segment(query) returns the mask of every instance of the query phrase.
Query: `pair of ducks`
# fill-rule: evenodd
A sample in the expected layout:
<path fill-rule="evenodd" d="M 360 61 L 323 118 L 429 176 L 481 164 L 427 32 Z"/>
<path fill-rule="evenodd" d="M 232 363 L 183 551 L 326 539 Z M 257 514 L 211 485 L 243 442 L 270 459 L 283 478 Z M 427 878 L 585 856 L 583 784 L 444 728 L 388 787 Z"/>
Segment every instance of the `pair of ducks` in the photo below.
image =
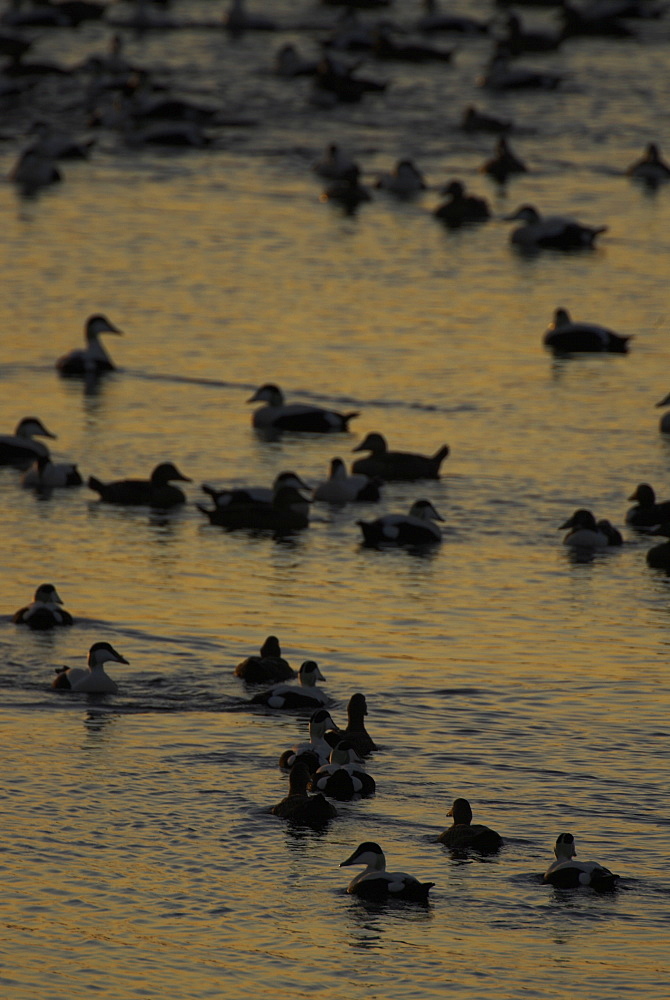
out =
<path fill-rule="evenodd" d="M 52 461 L 48 447 L 40 441 L 35 441 L 36 436 L 56 439 L 56 435 L 50 432 L 37 417 L 24 417 L 17 425 L 13 434 L 0 435 L 0 465 L 8 465 L 26 470 L 21 478 L 21 486 L 45 491 L 52 488 L 82 485 L 83 481 L 75 463 L 56 463 Z"/>

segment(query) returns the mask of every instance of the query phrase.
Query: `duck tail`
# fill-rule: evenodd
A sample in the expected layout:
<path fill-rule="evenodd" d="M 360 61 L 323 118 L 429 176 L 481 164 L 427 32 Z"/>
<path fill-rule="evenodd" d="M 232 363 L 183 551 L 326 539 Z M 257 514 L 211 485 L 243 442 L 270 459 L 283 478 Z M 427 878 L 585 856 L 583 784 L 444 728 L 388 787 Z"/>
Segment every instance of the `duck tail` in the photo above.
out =
<path fill-rule="evenodd" d="M 360 411 L 351 411 L 353 412 L 346 413 L 342 415 L 343 423 L 345 428 L 347 428 L 349 421 L 355 418 L 360 415 Z"/>
<path fill-rule="evenodd" d="M 432 457 L 432 461 L 438 469 L 444 459 L 448 456 L 449 452 L 449 448 L 446 444 L 436 451 L 436 453 Z"/>
<path fill-rule="evenodd" d="M 196 504 L 196 508 L 207 517 L 208 517 L 211 523 L 212 520 L 212 516 L 214 512 L 199 504 Z"/>
<path fill-rule="evenodd" d="M 104 484 L 99 480 L 96 477 L 90 476 L 87 481 L 87 487 L 98 493 L 102 496 L 104 492 L 105 488 Z"/>

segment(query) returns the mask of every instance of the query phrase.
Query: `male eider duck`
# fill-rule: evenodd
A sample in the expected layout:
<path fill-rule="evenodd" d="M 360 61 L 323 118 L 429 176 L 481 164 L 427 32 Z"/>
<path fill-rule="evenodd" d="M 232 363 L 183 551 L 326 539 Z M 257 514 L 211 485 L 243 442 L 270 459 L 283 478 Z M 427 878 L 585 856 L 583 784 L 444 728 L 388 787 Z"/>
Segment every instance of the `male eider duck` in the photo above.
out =
<path fill-rule="evenodd" d="M 380 433 L 368 433 L 363 441 L 352 450 L 355 452 L 366 451 L 371 453 L 368 457 L 356 460 L 351 467 L 353 472 L 363 474 L 386 481 L 413 481 L 421 479 L 438 479 L 440 466 L 449 453 L 448 445 L 443 445 L 431 456 L 424 456 L 419 454 L 395 451 L 389 451 L 386 440 Z"/>
<path fill-rule="evenodd" d="M 378 175 L 375 184 L 375 188 L 387 191 L 398 196 L 409 196 L 426 189 L 426 184 L 422 174 L 410 159 L 403 159 L 398 161 L 392 170 Z"/>
<path fill-rule="evenodd" d="M 107 675 L 104 669 L 104 664 L 111 661 L 128 664 L 128 660 L 120 654 L 107 642 L 97 642 L 90 647 L 88 658 L 88 669 L 62 667 L 57 670 L 51 686 L 55 689 L 68 689 L 76 692 L 117 694 L 119 685 Z"/>
<path fill-rule="evenodd" d="M 254 501 L 250 499 L 246 491 L 234 491 L 229 503 L 222 505 L 217 504 L 213 509 L 208 509 L 198 504 L 197 509 L 207 516 L 211 524 L 224 527 L 230 530 L 241 529 L 270 531 L 277 535 L 286 534 L 307 528 L 309 524 L 309 504 L 312 502 L 295 488 L 290 486 L 282 486 L 274 492 L 271 502 Z"/>
<path fill-rule="evenodd" d="M 106 502 L 127 505 L 145 505 L 163 509 L 182 504 L 186 501 L 186 496 L 180 488 L 170 485 L 173 480 L 192 482 L 189 478 L 180 473 L 172 463 L 162 463 L 155 467 L 149 480 L 131 479 L 103 483 L 93 476 L 89 477 L 87 484 L 89 488 L 100 494 L 100 499 Z"/>
<path fill-rule="evenodd" d="M 415 877 L 403 872 L 387 872 L 384 853 L 379 845 L 373 842 L 365 842 L 360 844 L 350 857 L 341 863 L 340 867 L 356 865 L 366 865 L 365 870 L 354 878 L 348 885 L 347 893 L 372 901 L 382 901 L 397 899 L 427 904 L 429 890 L 436 884 L 432 882 L 421 883 Z"/>
<path fill-rule="evenodd" d="M 84 482 L 75 463 L 53 463 L 48 456 L 38 456 L 33 464 L 21 477 L 21 485 L 26 488 L 41 490 L 49 490 L 54 488 L 80 486 Z"/>
<path fill-rule="evenodd" d="M 576 853 L 575 843 L 573 835 L 568 833 L 558 835 L 554 850 L 556 860 L 552 863 L 543 876 L 543 882 L 559 888 L 576 888 L 582 886 L 589 886 L 598 891 L 610 891 L 614 889 L 620 877 L 596 862 L 579 862 L 574 860 Z"/>
<path fill-rule="evenodd" d="M 213 500 L 217 507 L 225 507 L 232 503 L 240 504 L 246 502 L 251 503 L 271 503 L 279 490 L 283 487 L 292 487 L 298 490 L 308 490 L 309 486 L 295 473 L 291 471 L 285 471 L 277 475 L 271 487 L 253 486 L 247 486 L 218 490 L 206 484 L 202 484 L 201 489 Z"/>
<path fill-rule="evenodd" d="M 279 766 L 283 768 L 292 767 L 298 757 L 304 758 L 310 769 L 310 773 L 314 773 L 319 766 L 328 762 L 332 748 L 331 743 L 325 738 L 327 733 L 334 742 L 338 742 L 343 738 L 343 734 L 339 731 L 327 709 L 318 707 L 312 714 L 309 721 L 309 741 L 304 741 L 283 752 L 279 760 Z"/>
<path fill-rule="evenodd" d="M 37 436 L 55 439 L 56 435 L 47 430 L 40 420 L 35 417 L 26 417 L 19 422 L 13 435 L 0 435 L 0 465 L 15 465 L 21 467 L 26 467 L 38 457 L 49 458 L 49 451 L 46 445 L 33 439 Z"/>
<path fill-rule="evenodd" d="M 247 657 L 235 667 L 234 674 L 251 684 L 287 680 L 295 676 L 295 672 L 281 654 L 281 648 L 277 636 L 271 635 L 266 638 L 260 650 L 260 655 Z"/>
<path fill-rule="evenodd" d="M 253 696 L 251 700 L 251 704 L 263 704 L 276 709 L 299 709 L 313 707 L 324 704 L 328 696 L 320 689 L 316 687 L 317 680 L 325 681 L 325 677 L 321 673 L 315 661 L 307 660 L 302 663 L 298 673 L 299 685 L 279 684 L 267 691 Z"/>
<path fill-rule="evenodd" d="M 535 206 L 523 205 L 511 215 L 503 217 L 508 221 L 521 221 L 526 224 L 513 230 L 510 239 L 512 243 L 521 249 L 532 250 L 545 248 L 562 250 L 585 249 L 592 248 L 596 237 L 607 230 L 607 226 L 594 227 L 586 226 L 570 218 L 558 216 L 541 217 Z"/>
<path fill-rule="evenodd" d="M 632 336 L 618 334 L 607 328 L 596 324 L 572 321 L 568 309 L 556 308 L 553 321 L 543 335 L 543 345 L 556 354 L 583 353 L 610 353 L 623 354 L 628 352 L 628 344 Z"/>
<path fill-rule="evenodd" d="M 313 776 L 310 786 L 310 791 L 319 792 L 341 801 L 348 801 L 356 797 L 366 798 L 375 794 L 376 784 L 374 780 L 365 770 L 361 760 L 355 753 L 352 743 L 344 738 L 332 749 L 328 764 L 321 765 Z"/>
<path fill-rule="evenodd" d="M 55 588 L 52 584 L 42 584 L 36 589 L 33 601 L 31 604 L 16 611 L 12 617 L 14 623 L 27 625 L 34 630 L 46 630 L 60 626 L 73 626 L 73 618 L 62 606 L 62 601 Z"/>
<path fill-rule="evenodd" d="M 625 519 L 626 523 L 634 527 L 653 527 L 670 522 L 670 500 L 657 503 L 654 489 L 647 482 L 638 485 L 634 493 L 629 497 L 629 501 L 637 501 L 636 505 L 627 511 Z"/>
<path fill-rule="evenodd" d="M 271 813 L 298 825 L 307 826 L 317 829 L 321 828 L 331 819 L 337 817 L 337 811 L 334 805 L 326 800 L 323 794 L 309 795 L 307 789 L 311 777 L 309 768 L 304 760 L 298 758 L 291 769 L 289 779 L 289 794 L 271 809 Z"/>
<path fill-rule="evenodd" d="M 391 545 L 400 546 L 418 546 L 438 543 L 442 541 L 442 534 L 438 525 L 433 522 L 444 520 L 428 500 L 418 500 L 413 503 L 407 515 L 397 514 L 386 515 L 372 522 L 356 521 L 362 531 L 365 544 L 369 546 Z"/>
<path fill-rule="evenodd" d="M 528 172 L 528 168 L 512 151 L 505 137 L 500 137 L 496 144 L 494 155 L 481 166 L 480 171 L 491 177 L 499 183 L 503 185 L 509 177 L 515 174 Z"/>
<path fill-rule="evenodd" d="M 346 466 L 341 458 L 332 458 L 329 478 L 315 487 L 312 500 L 340 506 L 354 502 L 377 502 L 380 498 L 380 491 L 378 482 L 366 475 L 360 474 L 347 474 Z"/>
<path fill-rule="evenodd" d="M 103 315 L 97 314 L 88 318 L 85 325 L 85 333 L 86 345 L 85 349 L 75 349 L 59 358 L 56 362 L 56 367 L 61 375 L 74 375 L 95 376 L 117 369 L 98 338 L 102 333 L 110 333 L 121 335 L 122 331 L 115 326 Z"/>
<path fill-rule="evenodd" d="M 459 850 L 473 849 L 481 853 L 495 853 L 503 846 L 503 839 L 497 832 L 482 824 L 472 824 L 472 809 L 467 799 L 456 798 L 446 816 L 453 817 L 453 825 L 442 833 L 436 840 L 448 847 Z"/>
<path fill-rule="evenodd" d="M 252 423 L 255 428 L 322 433 L 347 432 L 349 421 L 358 415 L 358 412 L 342 413 L 313 405 L 300 403 L 286 404 L 281 390 L 274 384 L 265 383 L 246 402 L 263 402 L 267 404 L 254 411 Z"/>
<path fill-rule="evenodd" d="M 452 229 L 460 228 L 461 226 L 485 221 L 490 218 L 491 214 L 487 201 L 482 198 L 467 194 L 464 184 L 459 180 L 452 180 L 443 188 L 441 193 L 448 196 L 448 200 L 439 205 L 433 212 L 433 216 Z"/>
<path fill-rule="evenodd" d="M 643 182 L 650 187 L 654 187 L 670 179 L 670 166 L 664 162 L 661 156 L 659 146 L 655 143 L 649 143 L 642 157 L 629 166 L 626 172 L 629 177 Z"/>
<path fill-rule="evenodd" d="M 564 537 L 563 544 L 572 548 L 593 549 L 605 548 L 612 544 L 617 544 L 611 542 L 607 532 L 600 528 L 592 512 L 586 509 L 577 509 L 570 518 L 560 525 L 558 530 L 568 530 L 568 534 Z"/>

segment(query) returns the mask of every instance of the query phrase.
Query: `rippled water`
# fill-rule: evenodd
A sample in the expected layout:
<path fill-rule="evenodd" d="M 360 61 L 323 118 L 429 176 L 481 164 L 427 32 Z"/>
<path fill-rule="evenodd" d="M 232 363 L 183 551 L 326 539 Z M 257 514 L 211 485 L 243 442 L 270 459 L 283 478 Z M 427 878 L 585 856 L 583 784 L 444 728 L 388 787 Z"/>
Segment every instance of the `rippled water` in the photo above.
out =
<path fill-rule="evenodd" d="M 331 23 L 337 11 L 277 0 L 271 11 L 290 31 L 232 39 L 211 29 L 127 34 L 127 56 L 190 95 L 216 100 L 258 124 L 220 131 L 213 149 L 170 152 L 128 150 L 114 131 L 103 131 L 89 163 L 63 165 L 64 184 L 27 202 L 2 185 L 1 431 L 34 412 L 58 435 L 53 454 L 104 480 L 145 474 L 168 458 L 193 479 L 187 507 L 167 516 L 101 505 L 86 487 L 41 498 L 19 488 L 17 470 L 0 469 L 4 613 L 0 626 L 4 771 L 2 989 L 12 999 L 248 996 L 592 998 L 667 997 L 668 579 L 644 564 L 649 541 L 625 529 L 625 546 L 584 563 L 569 559 L 557 527 L 580 505 L 622 526 L 628 496 L 640 480 L 670 496 L 669 452 L 653 405 L 667 392 L 670 186 L 651 194 L 622 175 L 649 140 L 670 152 L 667 118 L 669 18 L 636 24 L 636 40 L 573 40 L 538 64 L 566 74 L 563 88 L 547 94 L 485 95 L 474 87 L 490 43 L 460 37 L 453 67 L 365 63 L 360 72 L 391 80 L 387 94 L 325 112 L 308 105 L 309 81 L 277 81 L 268 70 L 278 42 L 293 39 L 306 55 L 316 53 L 316 34 L 300 26 Z M 356 521 L 371 511 L 315 507 L 309 530 L 285 540 L 210 527 L 196 508 L 200 483 L 266 483 L 289 467 L 314 484 L 370 430 L 382 431 L 393 446 L 430 453 L 445 441 L 452 448 L 439 483 L 388 484 L 378 511 L 402 510 L 427 495 L 445 518 L 443 545 L 429 554 L 361 549 Z M 365 802 L 337 805 L 340 815 L 323 834 L 290 830 L 267 809 L 286 794 L 278 754 L 306 733 L 307 718 L 253 708 L 231 669 L 274 631 L 293 666 L 314 657 L 326 676 L 334 718 L 343 723 L 349 694 L 364 690 L 379 751 L 369 760 L 379 793 Z M 352 218 L 322 203 L 309 164 L 334 140 L 362 162 L 367 182 L 401 156 L 413 156 L 431 186 L 417 201 L 397 203 L 379 193 Z M 349 435 L 260 441 L 253 433 L 246 398 L 264 381 L 277 381 L 290 397 L 361 411 Z M 525 201 L 610 228 L 593 253 L 520 258 L 511 251 L 503 215 Z M 369 907 L 348 897 L 338 863 L 367 839 L 381 842 L 391 867 L 436 882 L 429 907 Z M 635 337 L 630 355 L 553 360 L 541 349 L 541 336 L 557 306 Z M 84 319 L 102 311 L 125 332 L 107 344 L 120 369 L 92 392 L 55 376 L 53 359 L 79 343 Z M 511 141 L 531 170 L 500 192 L 476 172 L 494 141 L 455 128 L 469 101 L 520 124 Z M 616 895 L 554 891 L 539 884 L 558 832 L 573 831 L 581 859 L 596 858 L 623 876 Z M 82 665 L 91 642 L 108 639 L 131 663 L 108 666 L 121 687 L 118 697 L 59 696 L 48 688 L 55 665 Z M 507 842 L 497 858 L 453 858 L 435 841 L 453 797 L 461 795 Z M 431 216 L 440 185 L 455 175 L 490 200 L 496 218 L 477 229 L 448 233 Z M 26 633 L 9 620 L 43 579 L 56 584 L 77 625 L 57 634 Z M 108 26 L 42 34 L 34 56 L 73 65 L 108 43 Z M 0 172 L 6 176 L 22 143 L 16 107 L 6 100 Z M 220 14 L 205 2 L 173 6 L 173 14 L 201 22 Z M 396 3 L 391 16 L 410 25 L 420 5 Z M 551 24 L 550 14 L 530 12 L 531 24 Z M 471 12 L 490 18 L 493 8 L 478 2 Z"/>

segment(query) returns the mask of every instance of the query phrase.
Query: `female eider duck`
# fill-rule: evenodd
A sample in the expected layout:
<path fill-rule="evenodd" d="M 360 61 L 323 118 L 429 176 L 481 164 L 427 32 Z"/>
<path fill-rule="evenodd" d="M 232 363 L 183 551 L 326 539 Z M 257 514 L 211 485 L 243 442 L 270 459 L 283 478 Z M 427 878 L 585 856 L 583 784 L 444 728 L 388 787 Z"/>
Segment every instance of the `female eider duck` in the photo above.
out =
<path fill-rule="evenodd" d="M 632 336 L 618 334 L 607 328 L 596 324 L 572 321 L 568 309 L 556 308 L 553 321 L 544 334 L 542 344 L 556 354 L 564 354 L 588 352 L 593 353 L 610 353 L 623 354 L 628 352 L 628 344 Z"/>
<path fill-rule="evenodd" d="M 172 463 L 162 463 L 155 467 L 149 480 L 131 479 L 103 483 L 93 476 L 89 477 L 87 484 L 89 488 L 100 494 L 100 499 L 106 502 L 125 505 L 144 505 L 164 509 L 185 503 L 186 497 L 181 488 L 170 485 L 173 480 L 192 482 L 189 478 L 180 473 Z"/>
<path fill-rule="evenodd" d="M 353 473 L 360 473 L 386 481 L 413 481 L 421 479 L 438 479 L 440 466 L 449 453 L 448 445 L 443 445 L 431 456 L 424 456 L 420 454 L 388 450 L 387 442 L 380 433 L 368 433 L 363 441 L 353 449 L 354 452 L 365 451 L 372 452 L 369 456 L 355 461 L 352 466 Z"/>
<path fill-rule="evenodd" d="M 397 196 L 408 196 L 416 194 L 426 189 L 426 184 L 422 174 L 410 159 L 403 159 L 398 161 L 392 170 L 378 175 L 375 184 L 375 188 L 387 191 Z"/>
<path fill-rule="evenodd" d="M 379 845 L 373 842 L 365 842 L 360 844 L 350 857 L 341 863 L 340 867 L 356 865 L 366 865 L 365 870 L 354 878 L 347 887 L 347 892 L 365 899 L 378 902 L 394 899 L 423 903 L 427 903 L 429 890 L 436 884 L 432 882 L 421 883 L 414 876 L 401 872 L 387 872 L 384 853 Z"/>
<path fill-rule="evenodd" d="M 318 767 L 328 762 L 332 748 L 329 739 L 333 737 L 333 742 L 338 742 L 343 738 L 343 734 L 338 730 L 328 710 L 324 708 L 318 708 L 312 714 L 309 721 L 309 741 L 304 741 L 286 750 L 280 755 L 279 764 L 281 768 L 292 767 L 298 757 L 304 758 L 310 769 L 310 773 L 314 773 Z M 329 738 L 325 738 L 327 733 Z"/>
<path fill-rule="evenodd" d="M 372 522 L 356 521 L 362 531 L 365 544 L 369 546 L 391 545 L 400 546 L 417 546 L 440 543 L 442 539 L 442 534 L 438 525 L 433 522 L 444 520 L 428 500 L 418 500 L 413 503 L 407 515 L 397 514 L 386 515 Z"/>
<path fill-rule="evenodd" d="M 334 805 L 326 800 L 323 794 L 309 795 L 307 790 L 311 775 L 307 763 L 299 757 L 291 768 L 289 779 L 289 794 L 271 809 L 271 813 L 298 825 L 307 826 L 317 829 L 322 828 L 331 819 L 337 817 L 337 811 Z"/>
<path fill-rule="evenodd" d="M 351 696 L 347 708 L 348 721 L 345 730 L 340 734 L 326 734 L 326 739 L 334 746 L 342 736 L 349 741 L 359 756 L 363 757 L 378 749 L 376 745 L 365 728 L 364 719 L 368 712 L 366 698 L 362 693 L 358 692 Z"/>
<path fill-rule="evenodd" d="M 292 487 L 298 490 L 308 490 L 309 486 L 295 473 L 291 471 L 285 471 L 277 475 L 271 487 L 247 486 L 218 490 L 206 484 L 202 484 L 201 489 L 213 500 L 217 507 L 225 507 L 233 502 L 239 504 L 247 501 L 251 503 L 271 503 L 274 497 L 282 487 Z"/>
<path fill-rule="evenodd" d="M 58 668 L 51 685 L 53 689 L 67 689 L 77 692 L 114 694 L 118 693 L 118 686 L 114 680 L 107 675 L 104 669 L 104 664 L 111 661 L 128 664 L 128 660 L 120 654 L 107 642 L 97 642 L 90 647 L 88 658 L 88 669 L 72 668 Z"/>
<path fill-rule="evenodd" d="M 321 765 L 313 776 L 310 786 L 310 791 L 319 792 L 341 801 L 348 801 L 356 797 L 368 797 L 375 794 L 376 785 L 374 780 L 365 770 L 361 760 L 356 754 L 352 743 L 344 738 L 332 749 L 328 764 Z"/>
<path fill-rule="evenodd" d="M 480 172 L 487 174 L 500 184 L 504 184 L 511 175 L 529 172 L 527 166 L 512 151 L 505 137 L 500 137 L 496 144 L 493 156 L 486 161 L 480 168 Z"/>
<path fill-rule="evenodd" d="M 600 528 L 592 512 L 586 509 L 577 509 L 571 517 L 559 526 L 558 530 L 568 530 L 568 534 L 564 537 L 563 544 L 572 548 L 593 549 L 605 548 L 612 544 L 617 544 L 611 542 L 607 532 Z"/>
<path fill-rule="evenodd" d="M 299 709 L 313 707 L 324 704 L 328 696 L 320 689 L 316 687 L 317 680 L 325 681 L 325 677 L 321 673 L 315 661 L 307 660 L 302 663 L 298 673 L 299 685 L 279 684 L 267 691 L 253 696 L 251 700 L 251 704 L 263 704 L 275 709 Z"/>
<path fill-rule="evenodd" d="M 73 618 L 62 606 L 62 601 L 55 588 L 52 584 L 42 584 L 36 589 L 33 601 L 31 604 L 16 611 L 12 617 L 14 623 L 27 625 L 34 630 L 46 630 L 60 626 L 73 626 Z"/>
<path fill-rule="evenodd" d="M 643 156 L 628 167 L 626 172 L 629 177 L 641 181 L 650 187 L 655 187 L 664 182 L 670 180 L 670 166 L 664 162 L 661 156 L 659 146 L 655 143 L 648 143 Z"/>
<path fill-rule="evenodd" d="M 596 862 L 579 862 L 574 860 L 576 853 L 575 843 L 573 835 L 568 833 L 558 835 L 554 850 L 556 860 L 552 863 L 543 876 L 544 883 L 550 884 L 558 888 L 576 888 L 582 886 L 589 886 L 598 891 L 610 891 L 614 889 L 620 877 Z"/>
<path fill-rule="evenodd" d="M 625 519 L 626 523 L 634 527 L 645 528 L 659 526 L 670 522 L 670 501 L 656 502 L 655 490 L 646 482 L 638 485 L 634 493 L 629 497 L 629 501 L 637 501 L 636 505 L 628 510 Z"/>
<path fill-rule="evenodd" d="M 255 410 L 252 419 L 252 424 L 257 429 L 312 432 L 318 433 L 347 432 L 349 420 L 358 416 L 358 412 L 343 413 L 307 404 L 285 404 L 282 391 L 274 384 L 266 383 L 257 390 L 247 402 L 264 402 L 268 404 Z"/>
<path fill-rule="evenodd" d="M 59 358 L 56 362 L 56 367 L 61 375 L 74 375 L 95 376 L 117 369 L 98 338 L 102 333 L 110 333 L 121 335 L 122 331 L 112 324 L 105 316 L 97 314 L 88 318 L 85 325 L 85 333 L 86 345 L 85 349 L 75 349 Z"/>
<path fill-rule="evenodd" d="M 80 486 L 84 483 L 76 465 L 72 463 L 53 463 L 48 456 L 38 456 L 33 464 L 21 477 L 21 485 L 26 488 L 41 490 L 49 490 L 54 488 Z"/>
<path fill-rule="evenodd" d="M 312 164 L 311 168 L 314 173 L 327 180 L 340 180 L 346 177 L 349 173 L 352 167 L 358 166 L 341 148 L 338 144 L 333 143 L 328 145 L 323 155 Z"/>
<path fill-rule="evenodd" d="M 46 437 L 54 440 L 57 436 L 48 430 L 37 417 L 25 417 L 18 424 L 13 435 L 0 435 L 0 465 L 13 465 L 25 468 L 40 456 L 49 458 L 49 451 L 46 445 L 34 440 L 35 437 Z"/>
<path fill-rule="evenodd" d="M 467 194 L 464 184 L 459 180 L 451 180 L 442 190 L 442 194 L 448 196 L 448 200 L 439 205 L 433 212 L 433 216 L 452 229 L 458 228 L 462 226 L 485 221 L 490 218 L 491 214 L 487 201 L 480 197 Z"/>
<path fill-rule="evenodd" d="M 438 836 L 437 841 L 453 849 L 462 850 L 472 849 L 482 853 L 495 853 L 503 846 L 503 839 L 497 832 L 482 824 L 472 824 L 472 809 L 467 799 L 456 798 L 446 816 L 453 817 L 453 825 Z"/>
<path fill-rule="evenodd" d="M 281 649 L 278 638 L 271 634 L 266 639 L 260 649 L 260 655 L 248 657 L 236 666 L 234 672 L 235 676 L 240 677 L 250 684 L 287 680 L 295 676 L 295 672 L 281 654 Z"/>
<path fill-rule="evenodd" d="M 282 486 L 274 492 L 271 502 L 251 501 L 246 491 L 233 491 L 230 501 L 224 505 L 217 505 L 212 509 L 208 509 L 201 505 L 196 505 L 199 510 L 208 517 L 210 524 L 224 527 L 230 530 L 242 529 L 270 531 L 277 535 L 286 534 L 307 528 L 309 524 L 309 504 L 312 502 L 295 488 L 290 486 Z"/>
<path fill-rule="evenodd" d="M 510 239 L 512 244 L 525 250 L 548 249 L 568 250 L 592 248 L 596 237 L 607 230 L 607 226 L 592 227 L 584 225 L 571 218 L 559 216 L 542 217 L 534 206 L 524 204 L 511 215 L 503 217 L 508 221 L 521 221 L 525 224 L 513 230 Z"/>
<path fill-rule="evenodd" d="M 315 487 L 313 494 L 313 500 L 339 506 L 354 502 L 377 502 L 380 498 L 380 491 L 378 482 L 366 475 L 360 474 L 347 474 L 346 466 L 342 459 L 338 457 L 331 460 L 329 478 Z"/>

